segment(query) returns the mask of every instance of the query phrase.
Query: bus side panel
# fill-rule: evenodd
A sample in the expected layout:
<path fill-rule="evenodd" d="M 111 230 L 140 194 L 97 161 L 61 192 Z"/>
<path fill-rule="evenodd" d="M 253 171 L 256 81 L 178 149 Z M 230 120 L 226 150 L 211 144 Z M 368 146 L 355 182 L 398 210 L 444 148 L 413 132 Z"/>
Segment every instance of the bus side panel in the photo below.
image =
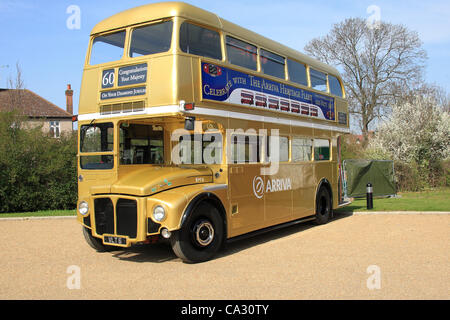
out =
<path fill-rule="evenodd" d="M 100 72 L 98 68 L 93 68 L 87 69 L 86 67 L 83 73 L 83 77 L 80 91 L 79 110 L 79 114 L 95 113 L 99 112 L 99 108 L 97 104 L 99 93 L 98 86 L 99 88 L 99 76 Z"/>
<path fill-rule="evenodd" d="M 314 193 L 317 187 L 314 172 L 314 163 L 305 159 L 305 161 L 299 162 L 293 162 L 293 144 L 291 143 L 291 162 L 293 178 L 293 215 L 294 219 L 300 218 L 314 214 Z M 299 138 L 313 139 L 314 135 L 314 132 L 312 128 L 299 127 L 291 126 L 291 142 L 294 137 Z"/>
<path fill-rule="evenodd" d="M 332 185 L 333 199 L 333 203 L 332 205 L 333 209 L 338 207 L 339 201 L 339 196 L 340 196 L 338 188 L 339 182 L 339 159 L 338 155 L 337 134 L 334 134 L 331 140 L 332 144 L 332 170 L 333 178 Z"/>
<path fill-rule="evenodd" d="M 193 58 L 186 56 L 180 55 L 176 56 L 177 65 L 176 67 L 178 71 L 177 74 L 177 83 L 176 90 L 178 90 L 176 99 L 178 101 L 183 100 L 187 102 L 194 102 L 195 96 L 194 98 L 194 93 L 193 89 L 195 85 L 199 80 L 195 78 L 193 67 Z"/>
<path fill-rule="evenodd" d="M 265 226 L 268 226 L 289 221 L 293 219 L 292 208 L 292 197 L 293 193 L 292 188 L 293 178 L 292 171 L 293 167 L 287 163 L 279 163 L 279 169 L 277 173 L 273 175 L 264 176 L 265 184 L 264 182 L 265 221 Z"/>
<path fill-rule="evenodd" d="M 264 226 L 264 215 L 265 211 L 264 204 L 264 197 L 259 198 L 255 196 L 253 189 L 253 182 L 255 178 L 260 176 L 260 171 L 261 165 L 257 164 L 232 164 L 228 166 L 229 182 L 229 192 L 231 211 L 230 229 L 231 231 L 230 236 L 232 237 L 259 229 Z"/>
<path fill-rule="evenodd" d="M 314 214 L 314 197 L 310 196 L 314 194 L 316 187 L 316 182 L 313 169 L 314 167 L 313 163 L 294 163 L 290 166 L 292 167 L 293 183 L 292 187 L 293 189 L 293 215 L 294 219 L 296 219 L 308 216 Z"/>
<path fill-rule="evenodd" d="M 176 93 L 173 85 L 176 76 L 174 72 L 170 72 L 175 69 L 174 62 L 174 56 L 169 55 L 159 57 L 149 60 L 149 71 L 148 69 L 149 85 L 147 90 L 148 100 L 148 106 L 155 106 L 178 104 Z"/>

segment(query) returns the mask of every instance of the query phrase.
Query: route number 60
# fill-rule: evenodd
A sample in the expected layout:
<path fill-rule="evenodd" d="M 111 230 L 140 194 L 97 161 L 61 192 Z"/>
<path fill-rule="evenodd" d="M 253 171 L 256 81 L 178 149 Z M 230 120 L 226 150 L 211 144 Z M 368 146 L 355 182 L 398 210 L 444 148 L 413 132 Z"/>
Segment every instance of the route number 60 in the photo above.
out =
<path fill-rule="evenodd" d="M 107 70 L 103 71 L 102 84 L 102 88 L 106 88 L 113 87 L 115 82 L 115 73 L 114 69 L 109 69 L 111 70 Z"/>

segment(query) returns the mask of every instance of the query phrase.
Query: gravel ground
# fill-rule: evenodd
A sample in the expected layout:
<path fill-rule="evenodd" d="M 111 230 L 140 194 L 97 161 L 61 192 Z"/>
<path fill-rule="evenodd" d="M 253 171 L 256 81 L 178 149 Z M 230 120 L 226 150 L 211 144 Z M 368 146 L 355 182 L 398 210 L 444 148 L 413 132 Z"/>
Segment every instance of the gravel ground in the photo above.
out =
<path fill-rule="evenodd" d="M 336 219 L 326 225 L 318 226 L 309 223 L 293 226 L 229 244 L 220 253 L 216 259 L 202 264 L 186 264 L 176 257 L 167 244 L 139 246 L 113 252 L 97 253 L 86 244 L 81 231 L 81 226 L 73 219 L 0 220 L 0 258 L 2 269 L 0 276 L 0 299 L 206 299 L 432 299 L 450 299 L 449 225 L 450 215 L 406 215 L 402 214 L 362 215 L 339 214 Z"/>

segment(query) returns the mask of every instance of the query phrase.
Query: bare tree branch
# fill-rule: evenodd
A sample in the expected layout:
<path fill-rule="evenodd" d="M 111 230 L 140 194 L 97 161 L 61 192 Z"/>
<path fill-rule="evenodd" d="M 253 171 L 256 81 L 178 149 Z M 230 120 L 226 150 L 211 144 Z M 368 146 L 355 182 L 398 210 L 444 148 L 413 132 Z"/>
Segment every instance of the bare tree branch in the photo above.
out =
<path fill-rule="evenodd" d="M 328 35 L 311 40 L 305 47 L 305 51 L 314 57 L 324 62 L 335 66 L 341 69 L 344 83 L 348 93 L 349 107 L 350 112 L 359 119 L 359 124 L 366 142 L 370 124 L 376 119 L 380 119 L 390 113 L 391 104 L 400 96 L 402 91 L 415 86 L 421 82 L 425 61 L 427 57 L 417 33 L 409 30 L 405 26 L 381 22 L 377 28 L 368 28 L 365 21 L 360 18 L 351 18 L 334 25 Z"/>
<path fill-rule="evenodd" d="M 9 91 L 10 105 L 12 110 L 18 110 L 23 107 L 23 91 L 25 88 L 25 84 L 22 75 L 22 71 L 19 62 L 17 62 L 16 65 L 16 75 L 14 79 L 10 76 L 8 79 L 8 87 Z"/>

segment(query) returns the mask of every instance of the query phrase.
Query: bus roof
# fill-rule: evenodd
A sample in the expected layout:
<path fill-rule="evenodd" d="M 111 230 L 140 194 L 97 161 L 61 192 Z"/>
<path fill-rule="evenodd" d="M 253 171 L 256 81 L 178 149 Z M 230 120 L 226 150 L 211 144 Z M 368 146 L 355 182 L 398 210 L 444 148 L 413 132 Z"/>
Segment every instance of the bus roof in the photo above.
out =
<path fill-rule="evenodd" d="M 339 75 L 339 73 L 335 68 L 328 65 L 288 47 L 221 18 L 215 14 L 210 12 L 183 2 L 161 2 L 159 3 L 149 4 L 129 9 L 114 15 L 98 23 L 92 30 L 91 35 L 95 35 L 101 33 L 129 26 L 171 17 L 181 17 L 207 25 L 219 29 L 272 51 L 300 61 L 304 63 L 328 73 Z"/>

